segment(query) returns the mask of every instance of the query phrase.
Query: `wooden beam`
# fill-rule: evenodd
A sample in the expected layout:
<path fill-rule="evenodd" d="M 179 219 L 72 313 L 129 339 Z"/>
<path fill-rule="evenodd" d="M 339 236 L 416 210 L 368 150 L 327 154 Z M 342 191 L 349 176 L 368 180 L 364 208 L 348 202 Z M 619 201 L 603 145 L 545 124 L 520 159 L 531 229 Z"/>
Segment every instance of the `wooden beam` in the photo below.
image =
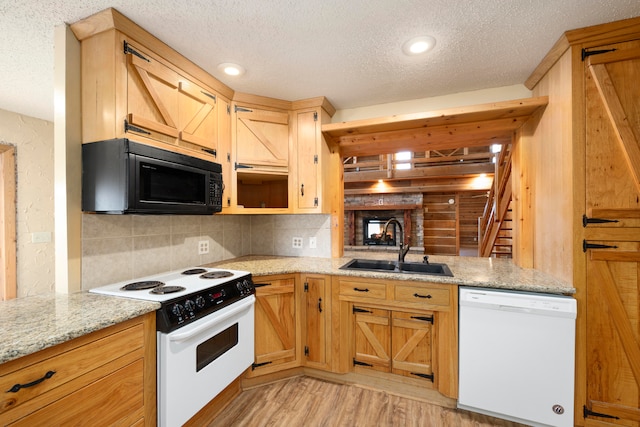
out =
<path fill-rule="evenodd" d="M 363 135 L 384 132 L 468 123 L 477 123 L 499 119 L 519 117 L 528 117 L 548 103 L 548 97 L 539 97 L 454 108 L 418 113 L 388 116 L 379 118 L 358 120 L 349 122 L 333 123 L 322 125 L 322 131 L 326 138 L 333 140 L 345 136 Z"/>
<path fill-rule="evenodd" d="M 334 142 L 338 145 L 342 156 L 361 156 L 384 153 L 394 153 L 400 151 L 417 151 L 440 150 L 462 147 L 470 147 L 485 146 L 493 144 L 507 144 L 511 142 L 513 133 L 527 121 L 527 116 L 468 123 L 439 125 L 439 126 L 415 128 L 346 136 L 334 138 Z"/>

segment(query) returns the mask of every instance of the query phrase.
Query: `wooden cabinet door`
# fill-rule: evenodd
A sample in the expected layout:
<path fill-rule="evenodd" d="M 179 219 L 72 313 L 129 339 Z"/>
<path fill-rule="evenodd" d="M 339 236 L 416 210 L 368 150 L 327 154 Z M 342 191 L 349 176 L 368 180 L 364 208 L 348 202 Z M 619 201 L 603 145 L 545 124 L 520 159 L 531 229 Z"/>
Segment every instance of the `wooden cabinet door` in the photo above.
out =
<path fill-rule="evenodd" d="M 391 316 L 392 368 L 392 373 L 415 378 L 420 378 L 434 382 L 434 372 L 432 358 L 434 313 L 430 312 L 418 314 L 393 311 Z"/>
<path fill-rule="evenodd" d="M 285 112 L 260 109 L 252 107 L 246 107 L 234 105 L 235 123 L 235 137 L 236 159 L 239 169 L 246 165 L 246 173 L 256 170 L 280 173 L 286 173 L 288 169 L 289 149 L 289 114 Z"/>
<path fill-rule="evenodd" d="M 256 289 L 255 326 L 255 361 L 253 368 L 255 375 L 259 375 L 261 369 L 268 371 L 278 370 L 275 368 L 270 370 L 273 366 L 296 361 L 296 331 L 295 276 L 288 278 L 264 280 L 258 277 L 254 279 Z"/>
<path fill-rule="evenodd" d="M 194 144 L 212 154 L 217 158 L 218 134 L 218 129 L 217 94 L 198 85 L 186 79 L 182 78 L 179 83 L 179 118 L 178 127 L 180 131 L 179 137 L 182 144 Z"/>
<path fill-rule="evenodd" d="M 173 70 L 140 47 L 125 41 L 125 60 L 127 65 L 126 102 L 127 114 L 126 118 L 127 124 L 125 131 L 162 141 L 172 143 L 178 138 L 179 111 L 178 106 L 178 89 L 181 77 Z"/>
<path fill-rule="evenodd" d="M 330 296 L 330 277 L 326 276 L 307 275 L 303 275 L 301 279 L 304 287 L 305 303 L 305 338 L 304 342 L 305 364 L 308 366 L 323 369 L 329 369 L 330 358 L 327 333 L 328 335 L 329 327 L 331 307 Z"/>
<path fill-rule="evenodd" d="M 296 138 L 296 160 L 295 167 L 297 178 L 297 208 L 307 210 L 317 208 L 320 202 L 319 197 L 318 185 L 319 181 L 319 153 L 318 146 L 319 130 L 318 113 L 315 111 L 296 112 L 295 134 Z"/>
<path fill-rule="evenodd" d="M 391 372 L 390 341 L 391 343 L 390 334 L 389 310 L 375 309 L 357 305 L 353 306 L 354 343 L 355 349 L 353 362 L 355 371 L 364 370 L 374 370 L 384 372 Z"/>
<path fill-rule="evenodd" d="M 640 287 L 638 281 L 640 270 L 640 102 L 640 40 L 596 49 L 614 51 L 588 56 L 585 67 L 586 111 L 586 214 L 585 222 L 586 280 L 586 295 L 580 297 L 586 304 L 583 330 L 585 335 L 583 348 L 578 348 L 578 355 L 584 354 L 585 371 L 578 371 L 578 382 L 585 385 L 585 402 L 577 402 L 577 411 L 584 409 L 587 425 L 602 425 L 606 422 L 612 425 L 640 426 Z M 601 248 L 595 245 L 607 245 Z"/>

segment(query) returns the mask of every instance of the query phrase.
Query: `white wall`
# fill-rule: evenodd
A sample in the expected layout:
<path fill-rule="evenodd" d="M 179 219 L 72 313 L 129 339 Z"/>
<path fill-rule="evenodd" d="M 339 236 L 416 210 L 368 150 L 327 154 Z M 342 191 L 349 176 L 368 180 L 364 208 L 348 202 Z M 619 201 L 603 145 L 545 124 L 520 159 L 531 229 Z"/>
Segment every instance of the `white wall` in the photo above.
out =
<path fill-rule="evenodd" d="M 53 292 L 54 288 L 54 251 L 53 232 L 54 228 L 53 171 L 53 123 L 0 109 L 0 143 L 15 146 L 16 157 L 17 181 L 16 243 L 18 296 L 23 296 Z M 51 241 L 43 243 L 31 243 L 32 234 L 37 232 L 51 233 Z"/>

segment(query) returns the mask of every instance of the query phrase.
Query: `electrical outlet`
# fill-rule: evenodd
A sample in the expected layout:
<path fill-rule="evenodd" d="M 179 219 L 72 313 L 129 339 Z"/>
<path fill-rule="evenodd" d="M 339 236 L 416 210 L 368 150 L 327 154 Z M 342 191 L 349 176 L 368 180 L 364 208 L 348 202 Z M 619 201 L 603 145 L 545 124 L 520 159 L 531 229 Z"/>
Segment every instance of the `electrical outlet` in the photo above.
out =
<path fill-rule="evenodd" d="M 209 241 L 205 240 L 201 241 L 199 241 L 198 248 L 198 254 L 201 255 L 209 253 Z"/>
<path fill-rule="evenodd" d="M 314 249 L 317 248 L 317 238 L 315 237 L 310 237 L 309 240 L 309 247 L 310 249 Z"/>
<path fill-rule="evenodd" d="M 383 198 L 379 198 L 381 199 L 378 199 L 378 205 L 383 205 L 384 203 L 384 202 Z"/>
<path fill-rule="evenodd" d="M 292 244 L 292 248 L 299 249 L 301 249 L 303 246 L 303 238 L 301 237 L 293 237 Z"/>
<path fill-rule="evenodd" d="M 35 232 L 31 234 L 31 239 L 32 243 L 46 243 L 51 242 L 51 232 Z"/>

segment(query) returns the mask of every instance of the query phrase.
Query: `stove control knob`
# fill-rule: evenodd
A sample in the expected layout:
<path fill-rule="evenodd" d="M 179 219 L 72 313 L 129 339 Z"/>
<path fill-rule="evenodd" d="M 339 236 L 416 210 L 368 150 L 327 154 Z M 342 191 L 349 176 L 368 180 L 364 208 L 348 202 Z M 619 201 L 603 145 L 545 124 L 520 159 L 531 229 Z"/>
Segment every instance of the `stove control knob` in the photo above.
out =
<path fill-rule="evenodd" d="M 190 312 L 193 312 L 195 309 L 195 303 L 191 300 L 186 300 L 184 304 L 185 309 Z"/>
<path fill-rule="evenodd" d="M 243 282 L 243 285 L 245 289 L 249 292 L 251 292 L 253 289 L 253 284 L 249 279 L 245 279 Z"/>
<path fill-rule="evenodd" d="M 175 303 L 177 304 L 174 304 L 171 310 L 173 314 L 177 317 L 181 317 L 184 312 L 184 308 L 181 304 Z"/>
<path fill-rule="evenodd" d="M 204 308 L 206 302 L 204 298 L 201 296 L 197 296 L 195 300 L 195 305 L 200 309 Z"/>
<path fill-rule="evenodd" d="M 240 295 L 244 295 L 244 293 L 243 286 L 241 282 L 237 282 L 236 284 L 236 288 L 237 288 L 240 294 Z"/>

